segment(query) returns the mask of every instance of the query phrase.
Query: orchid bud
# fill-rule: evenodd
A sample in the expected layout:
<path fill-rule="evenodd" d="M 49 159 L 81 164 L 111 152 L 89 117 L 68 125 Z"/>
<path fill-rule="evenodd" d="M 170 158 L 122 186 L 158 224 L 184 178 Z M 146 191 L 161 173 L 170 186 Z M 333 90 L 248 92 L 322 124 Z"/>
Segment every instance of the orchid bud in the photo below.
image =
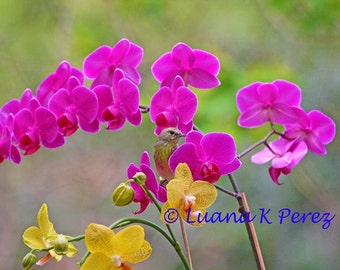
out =
<path fill-rule="evenodd" d="M 131 203 L 134 198 L 134 192 L 133 188 L 127 183 L 125 182 L 123 183 L 122 183 L 113 191 L 112 196 L 113 201 L 114 205 L 119 206 L 125 206 Z"/>
<path fill-rule="evenodd" d="M 67 253 L 69 245 L 69 243 L 67 239 L 64 235 L 60 234 L 59 234 L 55 240 L 54 243 L 54 251 L 59 255 L 65 255 Z"/>
<path fill-rule="evenodd" d="M 36 264 L 37 260 L 36 254 L 35 256 L 34 254 L 30 252 L 31 253 L 26 254 L 23 259 L 22 261 L 22 265 L 24 270 L 29 270 L 32 266 Z"/>
<path fill-rule="evenodd" d="M 141 172 L 137 172 L 133 177 L 134 182 L 135 182 L 140 185 L 144 185 L 146 180 L 146 176 L 145 174 Z"/>

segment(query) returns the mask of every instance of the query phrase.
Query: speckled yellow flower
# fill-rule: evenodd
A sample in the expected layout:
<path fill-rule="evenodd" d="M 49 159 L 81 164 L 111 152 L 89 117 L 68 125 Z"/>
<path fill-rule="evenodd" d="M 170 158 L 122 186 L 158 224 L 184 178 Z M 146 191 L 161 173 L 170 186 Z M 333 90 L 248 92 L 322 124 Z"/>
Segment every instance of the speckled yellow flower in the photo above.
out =
<path fill-rule="evenodd" d="M 173 179 L 167 184 L 167 202 L 163 205 L 160 219 L 164 222 L 169 222 L 168 215 L 179 215 L 183 220 L 192 225 L 197 226 L 205 224 L 204 218 L 203 218 L 207 208 L 215 202 L 217 195 L 217 191 L 214 185 L 206 181 L 198 180 L 193 179 L 190 169 L 186 163 L 180 163 L 176 166 L 174 179 Z M 178 216 L 174 217 L 170 217 L 173 222 Z M 172 211 L 169 210 L 176 210 Z"/>
<path fill-rule="evenodd" d="M 44 203 L 41 207 L 37 215 L 37 221 L 39 227 L 33 226 L 27 228 L 23 234 L 23 240 L 25 244 L 33 250 L 42 250 L 54 246 L 54 243 L 57 238 L 59 239 L 61 235 L 56 232 L 53 225 L 49 219 L 48 212 L 48 206 Z M 51 257 L 58 261 L 62 260 L 62 254 L 57 254 L 55 250 L 51 249 L 48 254 L 37 262 L 38 265 L 42 265 L 48 261 Z M 71 243 L 68 243 L 68 248 L 64 249 L 65 250 L 64 254 L 69 257 L 76 256 L 77 250 Z"/>
<path fill-rule="evenodd" d="M 91 223 L 85 231 L 85 242 L 88 249 L 91 253 L 79 270 L 129 270 L 133 268 L 127 263 L 135 264 L 144 261 L 151 255 L 152 249 L 149 243 L 144 238 L 144 229 L 138 225 L 134 225 L 127 227 L 116 233 L 115 233 L 109 228 L 103 225 Z"/>

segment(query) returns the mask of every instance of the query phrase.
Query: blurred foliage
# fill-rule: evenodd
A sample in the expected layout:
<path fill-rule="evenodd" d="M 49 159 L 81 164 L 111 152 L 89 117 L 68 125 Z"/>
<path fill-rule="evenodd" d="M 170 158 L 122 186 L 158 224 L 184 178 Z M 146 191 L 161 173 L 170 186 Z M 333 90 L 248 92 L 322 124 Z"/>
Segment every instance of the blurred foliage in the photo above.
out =
<path fill-rule="evenodd" d="M 205 91 L 194 90 L 199 98 L 199 109 L 194 121 L 204 132 L 223 131 L 233 134 L 240 151 L 264 136 L 270 127 L 246 130 L 236 126 L 238 114 L 235 103 L 235 95 L 238 89 L 255 81 L 289 80 L 299 85 L 303 92 L 303 106 L 306 110 L 319 109 L 339 123 L 340 17 L 339 0 L 303 0 L 291 1 L 257 0 L 174 1 L 166 0 L 91 0 L 87 1 L 47 0 L 24 1 L 2 0 L 0 4 L 0 104 L 20 95 L 26 87 L 34 89 L 64 58 L 81 69 L 83 58 L 101 44 L 113 45 L 123 36 L 142 46 L 145 53 L 140 69 L 142 75 L 141 96 L 143 104 L 148 105 L 150 98 L 159 86 L 150 73 L 150 65 L 162 54 L 170 50 L 178 41 L 187 42 L 191 47 L 206 50 L 218 56 L 221 63 L 220 80 L 222 85 L 215 90 Z M 142 150 L 152 151 L 155 138 L 148 115 L 143 115 L 144 124 L 140 128 L 128 126 L 120 131 L 112 133 L 105 131 L 92 135 L 77 132 L 62 148 L 53 150 L 40 150 L 33 156 L 25 157 L 19 166 L 6 162 L 0 165 L 0 193 L 2 206 L 0 212 L 0 269 L 19 269 L 21 260 L 27 250 L 21 241 L 21 235 L 25 228 L 35 224 L 35 215 L 42 202 L 48 202 L 51 218 L 58 230 L 69 234 L 80 234 L 90 221 L 107 224 L 137 209 L 135 204 L 126 208 L 111 208 L 111 193 L 113 188 L 126 178 L 125 170 L 130 162 L 138 162 Z M 259 208 L 271 208 L 273 213 L 286 206 L 295 211 L 327 211 L 340 215 L 339 159 L 340 143 L 338 137 L 328 148 L 328 155 L 324 157 L 309 155 L 288 177 L 283 177 L 284 186 L 278 187 L 271 183 L 265 166 L 252 165 L 248 156 L 243 159 L 244 166 L 236 173 L 241 190 L 246 192 L 251 209 L 257 212 Z M 340 251 L 339 222 L 337 218 L 329 230 L 322 230 L 319 224 L 255 224 L 268 269 L 336 269 L 340 263 L 338 255 Z M 239 224 L 210 224 L 201 229 L 189 229 L 195 269 L 255 269 L 254 261 L 244 227 Z M 147 238 L 155 246 L 151 259 L 135 268 L 142 269 L 176 269 L 176 255 L 158 234 L 147 229 Z M 238 209 L 234 199 L 220 197 L 213 210 L 230 212 Z M 50 263 L 45 269 L 76 269 L 75 261 L 64 260 L 60 263 Z M 152 219 L 159 219 L 151 208 L 145 213 Z M 221 185 L 231 188 L 227 180 L 222 180 Z"/>

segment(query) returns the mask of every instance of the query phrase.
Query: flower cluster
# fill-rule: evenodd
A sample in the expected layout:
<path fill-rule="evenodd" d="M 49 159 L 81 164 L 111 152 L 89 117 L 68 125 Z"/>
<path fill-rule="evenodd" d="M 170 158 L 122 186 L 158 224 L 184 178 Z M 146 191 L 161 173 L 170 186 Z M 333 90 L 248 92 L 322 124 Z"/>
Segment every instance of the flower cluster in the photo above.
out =
<path fill-rule="evenodd" d="M 272 160 L 272 164 L 269 169 L 270 176 L 275 183 L 279 185 L 281 184 L 278 179 L 281 174 L 289 174 L 292 168 L 298 164 L 306 154 L 308 150 L 315 154 L 324 155 L 327 153 L 325 145 L 331 142 L 335 136 L 336 129 L 335 124 L 332 119 L 323 113 L 317 110 L 313 110 L 308 113 L 300 106 L 302 97 L 300 88 L 296 85 L 290 82 L 283 80 L 277 80 L 270 83 L 255 82 L 240 89 L 237 94 L 236 100 L 238 109 L 241 114 L 238 120 L 238 124 L 242 127 L 249 128 L 257 127 L 269 122 L 272 127 L 276 124 L 284 126 L 284 132 L 278 139 L 267 144 L 266 148 L 252 156 L 252 162 L 260 165 Z"/>
<path fill-rule="evenodd" d="M 217 199 L 217 189 L 240 200 L 244 200 L 232 177 L 230 177 L 235 193 L 215 185 L 222 175 L 230 175 L 240 168 L 242 153 L 237 155 L 235 140 L 229 133 L 213 132 L 203 134 L 193 122 L 198 106 L 198 99 L 194 91 L 198 89 L 210 89 L 221 85 L 218 76 L 220 66 L 218 58 L 205 51 L 190 48 L 187 44 L 179 43 L 153 63 L 151 70 L 154 77 L 160 84 L 150 101 L 150 106 L 141 106 L 139 87 L 141 77 L 137 69 L 143 57 L 143 49 L 125 38 L 112 47 L 104 45 L 96 49 L 85 58 L 82 71 L 72 66 L 66 61 L 62 61 L 54 72 L 46 77 L 37 88 L 35 96 L 31 89 L 25 89 L 20 99 L 12 99 L 0 108 L 0 163 L 7 159 L 19 164 L 22 154 L 31 155 L 41 147 L 54 148 L 62 146 L 67 136 L 71 136 L 79 129 L 91 133 L 99 132 L 102 123 L 106 123 L 106 129 L 111 131 L 121 129 L 127 121 L 133 125 L 141 125 L 143 108 L 150 112 L 150 121 L 155 124 L 154 134 L 159 137 L 155 145 L 154 160 L 156 171 L 152 168 L 149 152 L 143 152 L 138 165 L 131 163 L 127 169 L 127 180 L 116 188 L 112 195 L 114 206 L 124 206 L 132 202 L 139 203 L 139 209 L 132 214 L 142 214 L 152 202 L 160 212 L 162 221 L 166 223 L 165 214 L 174 209 L 180 218 L 194 226 L 204 225 L 197 220 Z M 326 155 L 326 146 L 335 138 L 335 124 L 331 118 L 316 109 L 306 113 L 301 106 L 302 95 L 299 86 L 287 81 L 277 80 L 270 83 L 255 82 L 244 87 L 237 92 L 236 101 L 240 114 L 238 125 L 245 128 L 255 128 L 269 122 L 272 131 L 264 139 L 243 153 L 247 153 L 262 144 L 266 147 L 251 157 L 252 163 L 261 164 L 271 161 L 269 173 L 274 182 L 280 186 L 279 178 L 280 174 L 287 174 L 301 161 L 308 151 L 320 155 Z M 188 270 L 190 266 L 178 247 L 178 243 L 168 225 L 169 235 L 153 223 L 137 218 L 124 218 L 108 227 L 93 223 L 88 226 L 84 235 L 73 238 L 56 233 L 49 219 L 47 205 L 43 204 L 37 218 L 39 227 L 29 227 L 23 234 L 24 243 L 33 250 L 24 257 L 23 265 L 26 270 L 37 262 L 34 252 L 46 252 L 46 256 L 36 263 L 42 265 L 51 258 L 60 261 L 63 255 L 73 257 L 77 251 L 71 242 L 84 239 L 88 250 L 79 263 L 81 269 L 133 269 L 130 265 L 146 260 L 152 252 L 151 246 L 144 238 L 144 229 L 138 225 L 129 226 L 116 233 L 111 230 L 137 222 L 151 226 L 163 234 L 173 246 Z M 276 130 L 276 125 L 283 125 L 283 133 Z M 269 141 L 272 135 L 280 135 L 277 140 Z M 178 147 L 180 137 L 185 137 L 184 142 Z M 85 83 L 85 77 L 90 80 L 89 87 Z"/>
<path fill-rule="evenodd" d="M 127 120 L 133 125 L 141 125 L 141 113 L 139 109 L 139 92 L 138 85 L 141 80 L 137 68 L 141 61 L 143 56 L 142 48 L 126 39 L 122 39 L 114 47 L 104 46 L 97 49 L 84 59 L 83 71 L 71 66 L 68 61 L 62 61 L 54 72 L 46 77 L 37 88 L 35 96 L 31 89 L 26 89 L 20 99 L 12 99 L 0 108 L 0 163 L 6 159 L 10 159 L 15 163 L 21 163 L 21 152 L 25 155 L 30 155 L 34 153 L 42 146 L 49 148 L 61 147 L 65 142 L 65 137 L 74 134 L 80 127 L 84 132 L 95 133 L 100 130 L 100 123 L 107 123 L 107 129 L 116 130 L 122 127 Z M 84 77 L 92 80 L 91 88 L 84 85 Z"/>
<path fill-rule="evenodd" d="M 236 146 L 232 136 L 225 133 L 210 133 L 205 135 L 200 132 L 193 130 L 193 120 L 198 104 L 198 99 L 194 92 L 188 88 L 190 85 L 196 88 L 205 89 L 217 87 L 220 83 L 217 77 L 220 67 L 218 58 L 208 52 L 196 49 L 192 49 L 184 43 L 177 43 L 171 51 L 164 54 L 154 62 L 151 69 L 153 76 L 161 85 L 151 99 L 150 106 L 150 119 L 156 125 L 155 134 L 162 136 L 162 131 L 168 128 L 177 128 L 178 132 L 172 129 L 168 132 L 186 134 L 185 143 L 179 147 L 176 151 L 178 136 L 166 135 L 160 147 L 163 153 L 155 156 L 156 167 L 160 176 L 164 177 L 166 171 L 166 175 L 173 175 L 177 166 L 181 163 L 185 163 L 190 169 L 193 179 L 213 183 L 219 180 L 220 176 L 231 173 L 241 167 L 241 162 L 236 157 Z M 156 180 L 154 172 L 151 168 L 148 153 L 142 155 L 140 169 L 132 163 L 129 167 L 127 175 L 130 180 L 136 172 L 143 172 L 146 176 L 146 188 L 153 193 L 160 202 L 166 202 L 168 192 Z M 138 184 L 130 182 L 135 193 L 134 202 L 139 202 L 141 206 L 139 211 L 133 213 L 138 214 L 143 212 L 151 201 L 143 188 Z M 159 164 L 164 162 L 169 164 Z"/>
<path fill-rule="evenodd" d="M 220 82 L 217 77 L 220 69 L 219 61 L 217 57 L 205 51 L 190 48 L 187 44 L 179 43 L 173 47 L 171 51 L 164 54 L 154 62 L 151 69 L 154 77 L 160 83 L 160 88 L 151 99 L 150 112 L 151 121 L 156 124 L 155 134 L 159 134 L 165 127 L 176 127 L 185 134 L 189 132 L 193 126 L 193 118 L 198 105 L 197 97 L 188 87 L 188 85 L 201 89 L 207 89 L 219 86 Z"/>

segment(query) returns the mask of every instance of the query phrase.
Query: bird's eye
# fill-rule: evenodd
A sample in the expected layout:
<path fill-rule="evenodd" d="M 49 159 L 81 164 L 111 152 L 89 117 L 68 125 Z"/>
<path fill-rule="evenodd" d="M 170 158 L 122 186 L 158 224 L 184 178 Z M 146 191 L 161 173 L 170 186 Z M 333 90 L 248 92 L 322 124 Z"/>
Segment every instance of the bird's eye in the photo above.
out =
<path fill-rule="evenodd" d="M 170 135 L 175 135 L 175 131 L 171 130 L 169 131 Z"/>

